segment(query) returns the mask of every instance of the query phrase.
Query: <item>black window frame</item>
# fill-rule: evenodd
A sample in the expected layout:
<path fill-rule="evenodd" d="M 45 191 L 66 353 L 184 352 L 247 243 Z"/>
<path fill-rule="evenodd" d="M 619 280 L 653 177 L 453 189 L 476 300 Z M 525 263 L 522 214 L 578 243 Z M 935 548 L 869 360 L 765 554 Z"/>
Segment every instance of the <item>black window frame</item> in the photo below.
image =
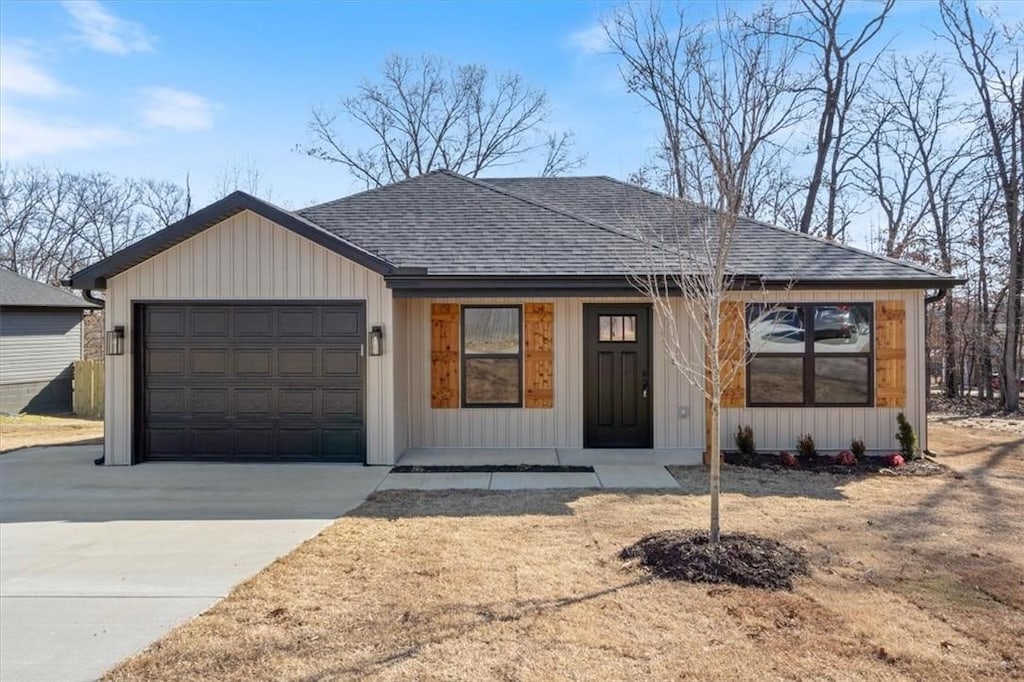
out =
<path fill-rule="evenodd" d="M 524 396 L 524 323 L 523 306 L 519 304 L 475 304 L 460 306 L 460 369 L 461 407 L 474 409 L 485 408 L 522 408 Z M 517 354 L 505 353 L 496 353 L 466 354 L 466 326 L 465 321 L 466 311 L 473 309 L 515 309 L 518 314 L 518 350 Z M 467 400 L 466 382 L 467 378 L 466 359 L 513 359 L 517 359 L 517 401 L 513 403 L 474 403 Z"/>
<path fill-rule="evenodd" d="M 744 308 L 747 365 L 746 370 L 746 407 L 769 408 L 787 408 L 798 407 L 821 408 L 852 408 L 875 407 L 875 347 L 877 330 L 875 324 L 875 303 L 870 301 L 836 301 L 838 302 L 747 303 Z M 816 353 L 814 349 L 815 335 L 815 308 L 855 306 L 868 308 L 868 322 L 871 331 L 870 346 L 868 352 L 848 353 Z M 802 309 L 804 319 L 804 349 L 802 353 L 756 352 L 751 351 L 750 322 L 749 310 L 753 306 Z M 827 358 L 857 357 L 867 359 L 867 396 L 865 402 L 815 402 L 815 361 L 816 357 Z M 756 357 L 802 358 L 803 402 L 756 402 L 752 399 L 750 361 Z"/>

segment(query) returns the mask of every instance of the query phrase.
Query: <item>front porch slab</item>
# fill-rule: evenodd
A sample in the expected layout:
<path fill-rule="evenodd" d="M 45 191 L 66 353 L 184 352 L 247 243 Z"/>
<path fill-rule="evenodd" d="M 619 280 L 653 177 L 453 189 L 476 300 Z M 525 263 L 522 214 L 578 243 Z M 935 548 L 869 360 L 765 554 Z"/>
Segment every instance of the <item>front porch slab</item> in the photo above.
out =
<path fill-rule="evenodd" d="M 603 488 L 620 488 L 679 489 L 679 484 L 663 465 L 595 465 L 594 470 Z"/>
<path fill-rule="evenodd" d="M 556 489 L 561 488 L 601 488 L 601 483 L 595 473 L 493 473 L 490 490 Z"/>
<path fill-rule="evenodd" d="M 556 448 L 411 448 L 403 453 L 396 462 L 397 465 L 424 466 L 439 466 L 518 465 L 524 464 L 539 465 L 560 465 Z"/>
<path fill-rule="evenodd" d="M 376 490 L 402 489 L 411 490 L 477 489 L 489 489 L 491 485 L 491 474 L 487 473 L 410 473 L 406 474 L 388 474 Z"/>
<path fill-rule="evenodd" d="M 564 465 L 583 465 L 587 466 L 610 465 L 620 466 L 649 465 L 663 465 L 696 466 L 702 463 L 701 451 L 695 450 L 673 449 L 633 449 L 597 448 L 559 448 L 557 451 L 558 463 Z"/>

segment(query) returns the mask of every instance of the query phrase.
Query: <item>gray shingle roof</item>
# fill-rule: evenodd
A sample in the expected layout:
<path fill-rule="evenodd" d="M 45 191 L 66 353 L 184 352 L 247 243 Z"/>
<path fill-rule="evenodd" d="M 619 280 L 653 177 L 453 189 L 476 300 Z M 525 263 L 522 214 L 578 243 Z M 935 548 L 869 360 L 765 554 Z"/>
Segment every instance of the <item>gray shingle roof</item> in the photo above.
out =
<path fill-rule="evenodd" d="M 0 268 L 0 307 L 44 307 L 67 308 L 91 308 L 98 307 L 78 296 L 22 276 L 8 270 Z"/>
<path fill-rule="evenodd" d="M 762 276 L 777 280 L 826 281 L 875 280 L 912 280 L 926 278 L 951 278 L 946 274 L 915 264 L 898 261 L 840 244 L 741 217 L 731 244 L 729 263 L 730 270 L 737 275 Z M 484 179 L 486 183 L 628 232 L 641 228 L 665 236 L 667 242 L 680 244 L 681 249 L 702 248 L 702 244 L 689 244 L 685 231 L 678 228 L 710 216 L 713 221 L 721 217 L 700 207 L 606 177 L 572 178 L 510 178 Z M 698 230 L 701 235 L 708 234 L 708 230 Z"/>
<path fill-rule="evenodd" d="M 610 225 L 566 213 L 563 209 L 511 194 L 501 188 L 445 171 L 440 171 L 298 211 L 299 215 L 399 267 L 426 268 L 430 276 L 492 275 L 497 276 L 566 275 L 629 275 L 634 264 L 647 262 L 650 248 Z M 659 249 L 653 257 L 670 268 L 678 258 Z"/>

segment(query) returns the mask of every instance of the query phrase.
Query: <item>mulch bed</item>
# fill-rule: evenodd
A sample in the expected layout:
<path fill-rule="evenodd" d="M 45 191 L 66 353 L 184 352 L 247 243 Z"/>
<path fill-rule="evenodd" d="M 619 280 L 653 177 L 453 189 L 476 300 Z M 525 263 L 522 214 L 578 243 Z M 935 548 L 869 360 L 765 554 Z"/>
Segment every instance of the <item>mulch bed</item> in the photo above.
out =
<path fill-rule="evenodd" d="M 809 561 L 803 552 L 773 540 L 743 533 L 722 534 L 717 545 L 710 544 L 708 531 L 676 530 L 653 534 L 622 550 L 619 555 L 622 560 L 636 560 L 658 577 L 673 580 L 700 583 L 726 583 L 772 590 L 792 590 L 794 577 L 809 574 Z"/>
<path fill-rule="evenodd" d="M 925 458 L 910 461 L 897 468 L 890 467 L 886 457 L 867 456 L 860 458 L 852 465 L 837 464 L 832 457 L 821 455 L 809 458 L 797 457 L 795 465 L 787 466 L 782 463 L 777 453 L 758 453 L 750 455 L 732 451 L 724 453 L 724 462 L 731 465 L 760 469 L 805 471 L 854 476 L 875 474 L 901 476 L 931 476 L 945 473 L 950 470 L 944 465 Z"/>
<path fill-rule="evenodd" d="M 404 465 L 392 467 L 390 473 L 400 474 L 405 473 L 593 473 L 594 469 L 590 466 L 552 465 L 520 464 L 522 465 L 426 465 L 421 466 L 411 465 Z"/>

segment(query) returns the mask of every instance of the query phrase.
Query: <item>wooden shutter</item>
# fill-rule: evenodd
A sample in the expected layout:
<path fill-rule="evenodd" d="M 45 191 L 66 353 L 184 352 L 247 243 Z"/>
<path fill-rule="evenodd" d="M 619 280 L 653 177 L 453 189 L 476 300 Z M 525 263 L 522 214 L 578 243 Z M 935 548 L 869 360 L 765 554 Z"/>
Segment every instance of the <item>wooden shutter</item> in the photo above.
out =
<path fill-rule="evenodd" d="M 877 301 L 875 308 L 875 331 L 876 337 L 875 348 L 876 370 L 875 398 L 877 407 L 905 407 L 907 390 L 906 373 L 906 313 L 904 301 L 899 300 Z"/>
<path fill-rule="evenodd" d="M 436 408 L 459 408 L 460 310 L 459 304 L 432 303 L 431 308 L 431 407 Z"/>
<path fill-rule="evenodd" d="M 554 345 L 554 315 L 552 303 L 526 303 L 524 307 L 524 320 L 525 382 L 524 391 L 526 408 L 552 408 L 554 404 L 554 371 L 553 367 Z"/>
<path fill-rule="evenodd" d="M 744 303 L 739 301 L 722 302 L 720 309 L 720 332 L 719 355 L 723 375 L 728 383 L 723 388 L 721 408 L 743 408 L 746 403 L 746 384 L 744 355 L 746 350 Z"/>

